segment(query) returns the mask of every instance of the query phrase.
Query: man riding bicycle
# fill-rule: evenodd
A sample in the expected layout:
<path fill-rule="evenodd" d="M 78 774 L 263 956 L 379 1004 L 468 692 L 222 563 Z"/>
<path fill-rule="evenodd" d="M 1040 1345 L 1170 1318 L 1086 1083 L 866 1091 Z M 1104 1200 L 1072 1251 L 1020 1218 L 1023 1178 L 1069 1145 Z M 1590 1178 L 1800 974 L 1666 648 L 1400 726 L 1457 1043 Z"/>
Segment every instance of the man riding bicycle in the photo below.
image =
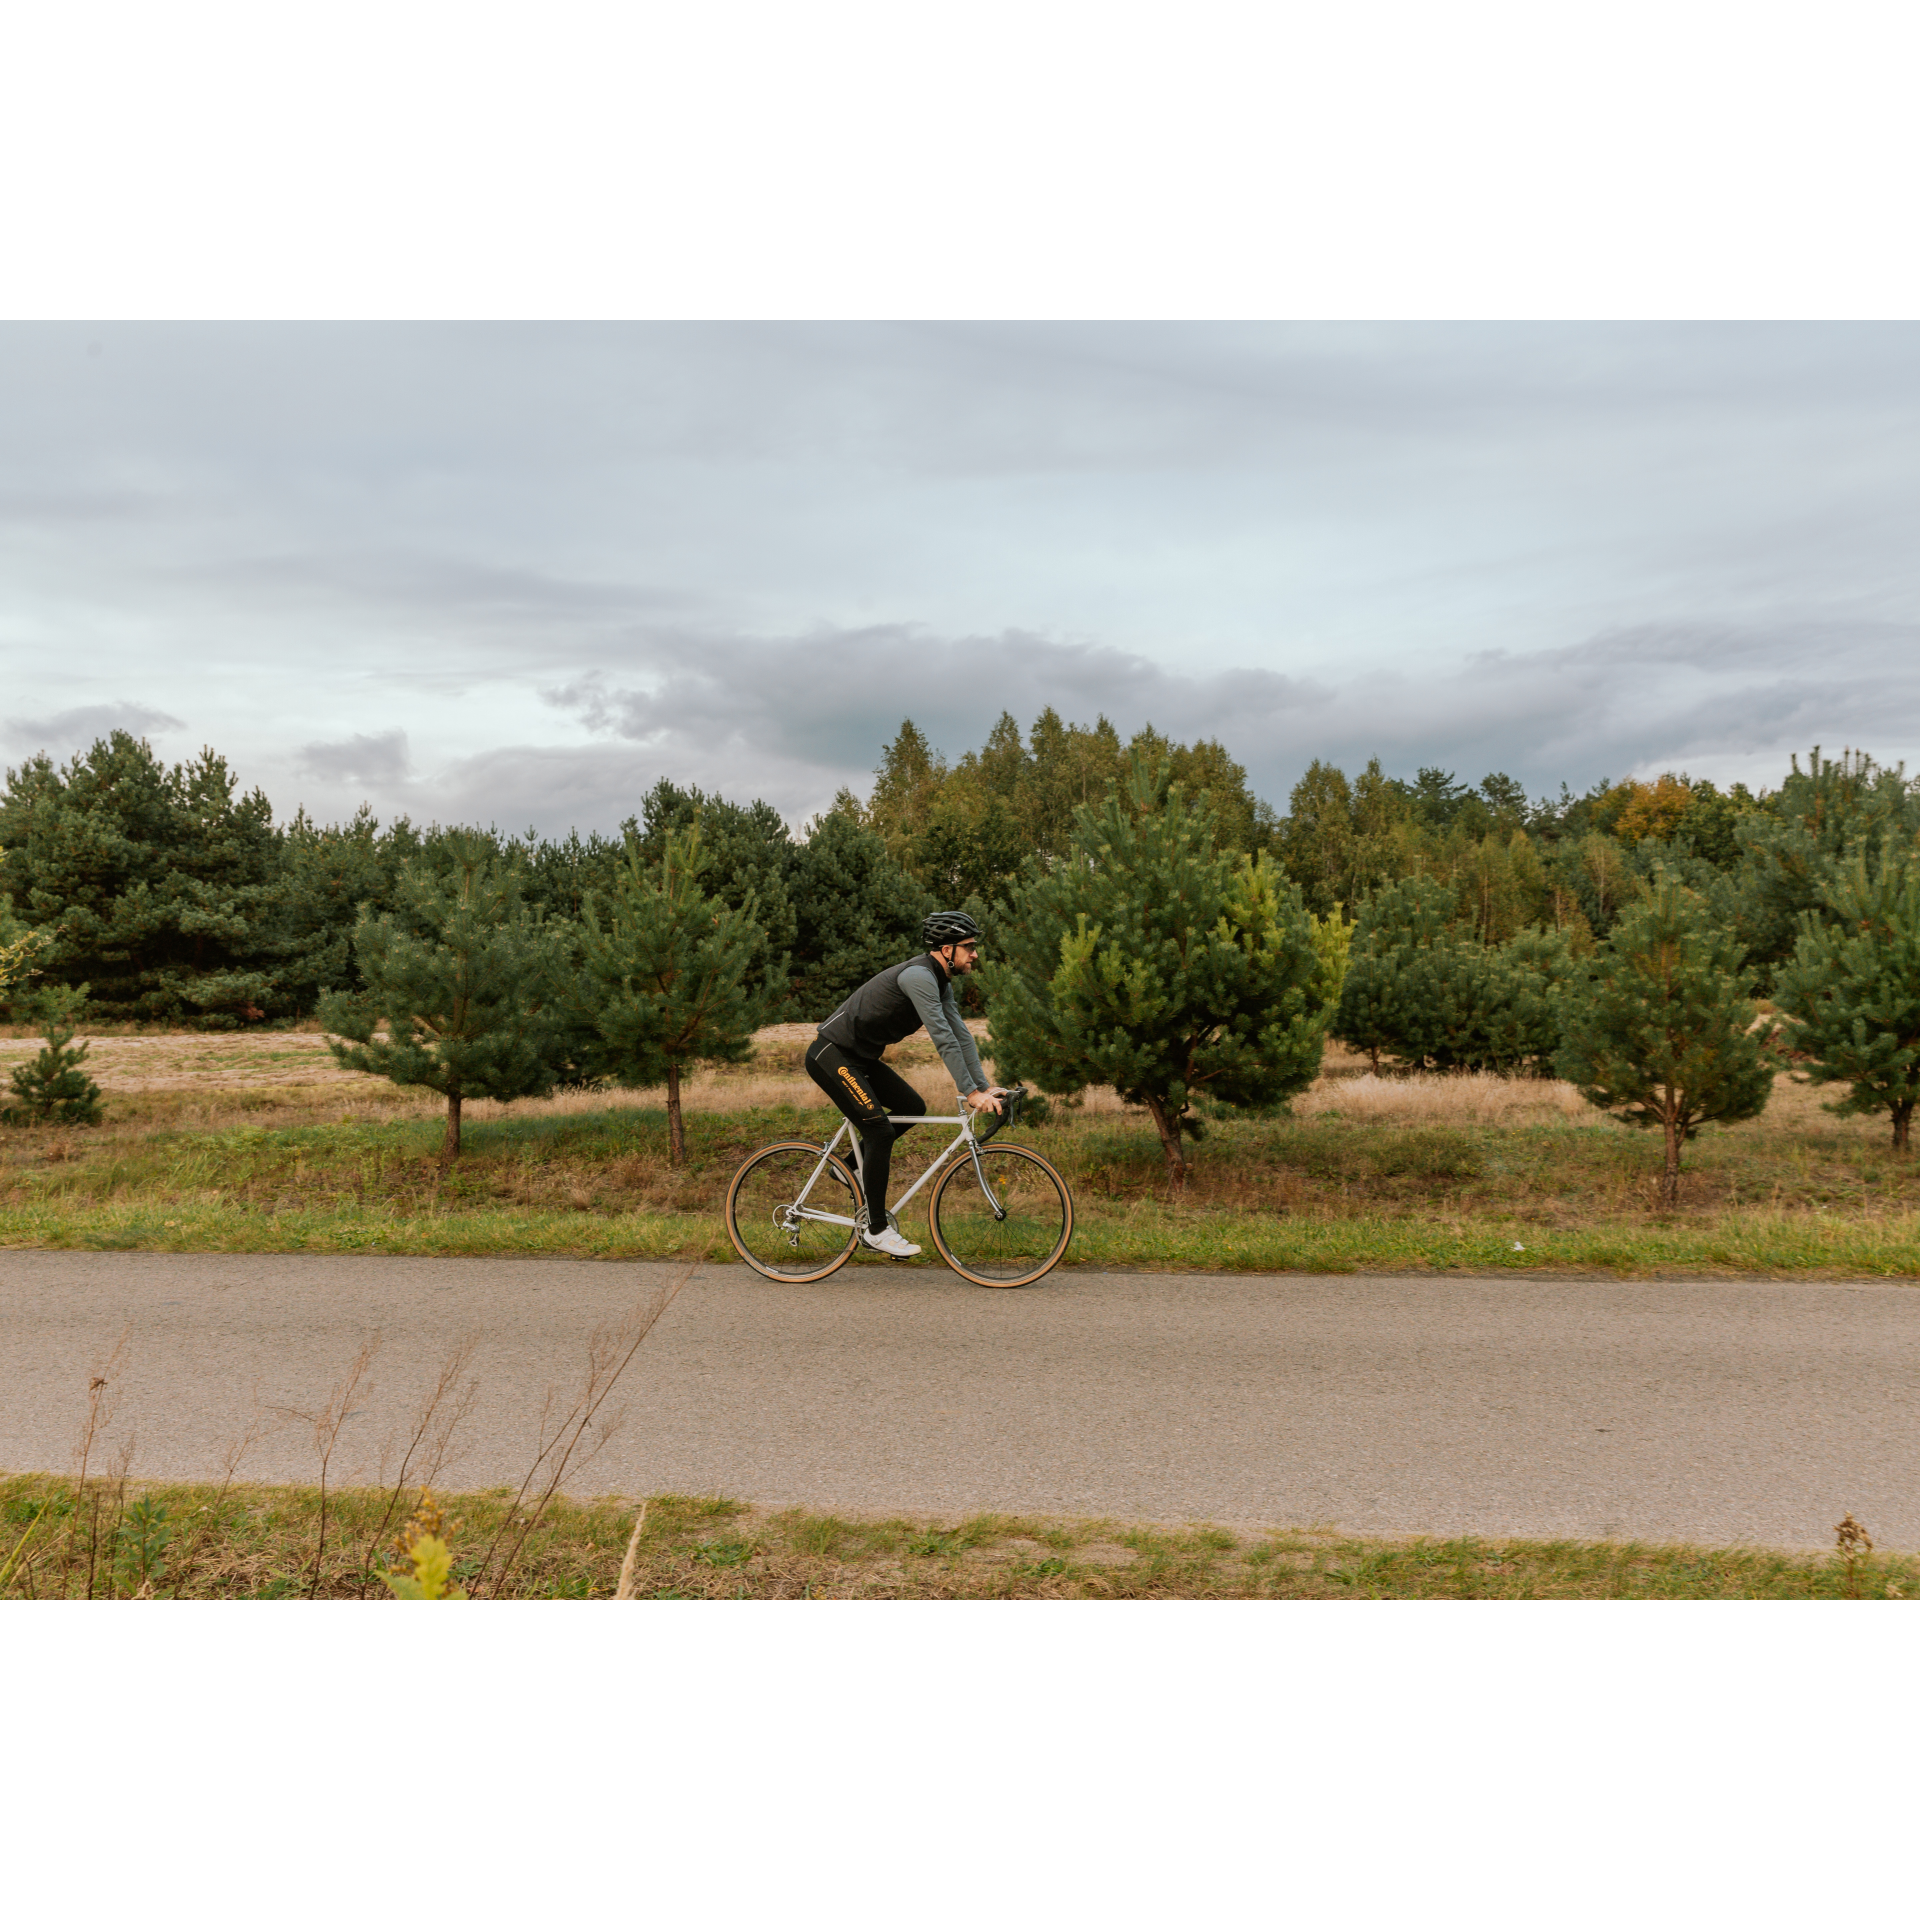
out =
<path fill-rule="evenodd" d="M 909 1129 L 890 1120 L 889 1114 L 923 1115 L 927 1107 L 917 1091 L 880 1059 L 884 1048 L 926 1027 L 969 1110 L 1004 1112 L 1002 1091 L 990 1086 L 972 1036 L 961 1018 L 951 985 L 953 975 L 970 973 L 978 960 L 979 929 L 970 916 L 957 910 L 932 913 L 922 924 L 925 952 L 879 973 L 856 990 L 821 1026 L 804 1059 L 807 1073 L 857 1129 L 860 1141 L 863 1194 L 867 1223 L 861 1234 L 866 1246 L 900 1259 L 921 1252 L 892 1226 L 885 1205 L 894 1139 Z"/>

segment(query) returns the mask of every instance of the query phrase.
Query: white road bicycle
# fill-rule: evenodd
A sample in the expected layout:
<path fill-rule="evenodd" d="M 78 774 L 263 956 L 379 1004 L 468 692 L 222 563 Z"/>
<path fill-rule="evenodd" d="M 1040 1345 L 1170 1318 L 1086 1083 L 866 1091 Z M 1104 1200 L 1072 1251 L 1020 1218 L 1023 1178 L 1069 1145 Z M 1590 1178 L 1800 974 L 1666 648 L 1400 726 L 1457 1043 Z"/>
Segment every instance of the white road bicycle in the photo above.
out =
<path fill-rule="evenodd" d="M 1053 1270 L 1065 1253 L 1073 1228 L 1073 1201 L 1065 1180 L 1047 1158 L 1025 1147 L 987 1143 L 1016 1116 L 1026 1090 L 1019 1087 L 1008 1092 L 1006 1115 L 988 1115 L 990 1123 L 977 1135 L 963 1100 L 954 1116 L 894 1116 L 896 1123 L 954 1127 L 956 1136 L 888 1212 L 891 1222 L 931 1182 L 928 1214 L 932 1242 L 945 1263 L 973 1283 L 999 1289 L 1026 1285 Z M 747 1264 L 773 1281 L 810 1283 L 838 1271 L 858 1249 L 867 1214 L 859 1199 L 860 1146 L 852 1122 L 845 1121 L 825 1146 L 798 1140 L 779 1141 L 753 1154 L 734 1176 L 726 1199 L 726 1225 L 732 1245 Z M 838 1150 L 850 1143 L 855 1163 L 851 1172 Z"/>

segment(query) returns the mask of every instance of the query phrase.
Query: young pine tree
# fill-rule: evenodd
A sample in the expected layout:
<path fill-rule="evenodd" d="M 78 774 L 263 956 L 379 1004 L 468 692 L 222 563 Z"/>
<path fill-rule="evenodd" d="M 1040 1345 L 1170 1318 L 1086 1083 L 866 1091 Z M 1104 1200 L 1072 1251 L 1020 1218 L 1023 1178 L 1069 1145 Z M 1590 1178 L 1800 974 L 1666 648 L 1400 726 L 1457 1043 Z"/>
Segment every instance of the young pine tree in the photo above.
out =
<path fill-rule="evenodd" d="M 1467 933 L 1441 940 L 1410 955 L 1395 978 L 1397 1033 L 1387 1048 L 1405 1065 L 1438 1069 L 1514 1074 L 1534 1070 L 1551 1057 L 1558 1043 L 1556 992 L 1569 963 L 1563 935 L 1528 931 L 1506 947 L 1484 945 Z"/>
<path fill-rule="evenodd" d="M 1525 929 L 1503 945 L 1484 944 L 1470 927 L 1451 918 L 1460 910 L 1457 895 L 1431 878 L 1415 876 L 1380 889 L 1355 928 L 1353 961 L 1344 982 L 1334 1030 L 1347 1043 L 1370 1051 L 1376 1070 L 1382 1051 L 1408 1066 L 1513 1073 L 1541 1070 L 1558 1045 L 1557 998 L 1572 962 L 1567 939 L 1557 932 Z"/>
<path fill-rule="evenodd" d="M 1425 1058 L 1424 1036 L 1411 1033 L 1410 1022 L 1422 1017 L 1418 988 L 1412 979 L 1424 951 L 1447 937 L 1458 906 L 1452 891 L 1429 877 L 1417 875 L 1379 887 L 1356 921 L 1331 1029 L 1347 1045 L 1368 1053 L 1376 1072 L 1382 1050 L 1405 1057 Z"/>
<path fill-rule="evenodd" d="M 751 894 L 740 907 L 723 907 L 700 884 L 710 857 L 697 824 L 662 830 L 657 866 L 643 862 L 639 846 L 630 840 L 626 868 L 610 896 L 589 896 L 579 937 L 581 969 L 571 1000 L 582 1065 L 588 1073 L 632 1087 L 666 1086 L 671 1162 L 677 1168 L 687 1159 L 681 1104 L 681 1075 L 698 1061 L 737 1062 L 748 1057 L 752 1035 L 766 1013 L 770 989 L 751 986 L 768 946 Z"/>
<path fill-rule="evenodd" d="M 1112 1085 L 1128 1103 L 1146 1107 L 1156 1124 L 1173 1190 L 1183 1189 L 1188 1168 L 1181 1140 L 1201 1132 L 1191 1106 L 1201 1094 L 1230 1105 L 1271 1105 L 1311 1085 L 1323 1050 L 1322 963 L 1298 891 L 1265 856 L 1239 857 L 1215 849 L 1210 813 L 1190 810 L 1166 773 L 1136 763 L 1124 791 L 1078 811 L 1068 853 L 1048 870 L 1036 864 L 1003 916 L 1004 946 L 987 967 L 995 1064 L 1004 1076 L 1030 1078 L 1047 1092 L 1070 1093 L 1090 1084 Z"/>
<path fill-rule="evenodd" d="M 1506 1073 L 1550 1073 L 1559 1042 L 1559 1000 L 1577 967 L 1570 935 L 1553 928 L 1525 927 L 1500 947 L 1483 950 L 1496 984 L 1491 992 L 1482 1035 L 1483 1064 L 1488 1070 Z"/>
<path fill-rule="evenodd" d="M 1706 1122 L 1730 1123 L 1758 1116 L 1769 1098 L 1774 1072 L 1763 1057 L 1770 1030 L 1753 1031 L 1752 973 L 1741 965 L 1741 951 L 1731 932 L 1712 923 L 1700 898 L 1661 870 L 1644 901 L 1623 913 L 1582 978 L 1571 978 L 1560 1000 L 1561 1047 L 1554 1064 L 1559 1076 L 1576 1084 L 1587 1099 L 1627 1124 L 1664 1129 L 1663 1202 L 1677 1200 L 1681 1146 Z"/>
<path fill-rule="evenodd" d="M 1871 869 L 1864 850 L 1825 888 L 1824 911 L 1804 912 L 1794 952 L 1775 977 L 1775 999 L 1790 1018 L 1790 1045 L 1813 1058 L 1804 1071 L 1815 1084 L 1845 1083 L 1849 1091 L 1829 1109 L 1841 1113 L 1889 1112 L 1893 1150 L 1908 1153 L 1911 1116 L 1920 1097 L 1920 859 L 1889 847 Z"/>
<path fill-rule="evenodd" d="M 484 834 L 456 830 L 400 870 L 393 913 L 362 914 L 354 940 L 366 991 L 323 995 L 318 1014 L 334 1055 L 344 1066 L 439 1091 L 448 1102 L 442 1164 L 460 1152 L 462 1103 L 468 1098 L 511 1099 L 550 1092 L 555 1080 L 550 1030 L 557 958 L 552 940 L 523 902 L 519 870 L 502 859 Z"/>
<path fill-rule="evenodd" d="M 14 1103 L 0 1109 L 0 1121 L 15 1125 L 100 1125 L 101 1088 L 83 1069 L 91 1044 L 71 1045 L 85 989 L 56 987 L 36 996 L 36 1013 L 46 1043 L 38 1055 L 12 1070 L 10 1078 Z"/>

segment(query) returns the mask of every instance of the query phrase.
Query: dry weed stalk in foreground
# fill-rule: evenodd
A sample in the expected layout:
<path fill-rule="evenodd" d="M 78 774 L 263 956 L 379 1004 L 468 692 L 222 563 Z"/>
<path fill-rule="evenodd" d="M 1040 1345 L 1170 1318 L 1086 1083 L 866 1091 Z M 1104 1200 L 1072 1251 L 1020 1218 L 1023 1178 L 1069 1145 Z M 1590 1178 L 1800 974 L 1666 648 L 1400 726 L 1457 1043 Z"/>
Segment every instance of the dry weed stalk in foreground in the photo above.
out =
<path fill-rule="evenodd" d="M 366 1375 L 381 1343 L 378 1333 L 362 1344 L 342 1383 L 319 1413 L 306 1413 L 296 1409 L 281 1409 L 290 1417 L 310 1422 L 320 1463 L 318 1536 L 308 1597 L 316 1597 L 323 1568 L 327 1526 L 328 1477 L 333 1453 L 344 1422 L 360 1409 L 367 1393 Z"/>
<path fill-rule="evenodd" d="M 614 1598 L 627 1601 L 635 1597 L 635 1579 L 642 1535 L 644 1530 L 648 1503 L 643 1501 L 637 1513 L 623 1560 Z"/>
<path fill-rule="evenodd" d="M 111 1423 L 116 1409 L 117 1389 L 132 1329 L 126 1327 L 108 1357 L 89 1376 L 86 1417 L 73 1451 L 76 1467 L 75 1487 L 62 1506 L 51 1495 L 39 1502 L 23 1536 L 0 1569 L 0 1594 L 5 1594 L 17 1572 L 25 1575 L 31 1593 L 33 1569 L 40 1553 L 26 1553 L 42 1520 L 66 1517 L 68 1525 L 60 1561 L 62 1599 L 70 1592 L 78 1546 L 78 1532 L 83 1508 L 89 1517 L 86 1598 L 94 1597 L 99 1556 L 102 1489 L 96 1485 L 89 1496 L 88 1480 L 96 1445 Z M 114 1539 L 119 1537 L 119 1517 L 135 1445 L 130 1436 L 113 1460 L 104 1481 L 113 1503 Z"/>
<path fill-rule="evenodd" d="M 229 1445 L 223 1458 L 223 1476 L 212 1501 L 203 1504 L 195 1518 L 199 1521 L 183 1558 L 174 1571 L 173 1588 L 176 1593 L 184 1592 L 200 1555 L 212 1537 L 241 1462 L 262 1434 L 263 1422 L 257 1415 L 243 1433 Z"/>
<path fill-rule="evenodd" d="M 90 1378 L 88 1392 L 88 1413 L 81 1437 L 75 1448 L 78 1481 L 76 1497 L 85 1496 L 89 1459 L 96 1439 L 112 1423 L 118 1380 L 130 1339 L 131 1325 L 124 1328 L 116 1345 Z"/>
<path fill-rule="evenodd" d="M 1873 1550 L 1873 1542 L 1865 1528 L 1848 1511 L 1835 1529 L 1837 1553 L 1841 1561 L 1847 1586 L 1847 1598 L 1859 1598 L 1858 1567 L 1860 1558 Z"/>
<path fill-rule="evenodd" d="M 89 1507 L 89 1524 L 86 1599 L 93 1600 L 99 1572 L 99 1551 L 102 1537 L 100 1516 L 103 1497 L 111 1502 L 108 1532 L 109 1555 L 105 1572 L 111 1589 L 115 1577 L 111 1546 L 119 1538 L 126 1491 L 135 1441 L 129 1436 L 112 1460 L 102 1486 L 96 1486 Z M 79 1502 L 76 1497 L 75 1516 L 77 1522 Z M 63 1567 L 63 1595 L 66 1572 Z"/>
<path fill-rule="evenodd" d="M 586 1376 L 556 1419 L 554 1389 L 550 1387 L 542 1406 L 539 1452 L 513 1496 L 472 1581 L 474 1591 L 492 1573 L 487 1597 L 499 1598 L 516 1559 L 569 1475 L 589 1463 L 618 1429 L 620 1414 L 604 1418 L 600 1410 L 662 1314 L 705 1259 L 704 1250 L 674 1279 L 619 1320 L 596 1329 L 590 1338 Z M 496 1571 L 493 1561 L 505 1546 Z"/>
<path fill-rule="evenodd" d="M 81 1508 L 87 1501 L 87 1476 L 94 1445 L 112 1421 L 116 1406 L 119 1379 L 132 1332 L 127 1325 L 111 1352 L 90 1377 L 88 1392 L 88 1411 L 80 1439 L 75 1448 L 77 1480 L 62 1571 L 62 1593 L 64 1598 L 70 1574 Z M 96 1491 L 91 1502 L 86 1597 L 92 1599 L 99 1540 L 99 1495 Z M 131 1439 L 122 1447 L 116 1489 L 116 1512 L 132 1457 Z"/>
<path fill-rule="evenodd" d="M 457 1429 L 472 1407 L 478 1390 L 478 1379 L 467 1373 L 479 1336 L 469 1333 L 448 1353 L 435 1382 L 419 1407 L 396 1473 L 388 1504 L 370 1533 L 362 1568 L 363 1578 L 373 1577 L 372 1558 L 410 1484 L 420 1486 L 423 1503 L 431 1498 L 430 1485 L 440 1477 L 449 1458 Z M 379 1479 L 385 1485 L 390 1449 L 383 1449 Z"/>

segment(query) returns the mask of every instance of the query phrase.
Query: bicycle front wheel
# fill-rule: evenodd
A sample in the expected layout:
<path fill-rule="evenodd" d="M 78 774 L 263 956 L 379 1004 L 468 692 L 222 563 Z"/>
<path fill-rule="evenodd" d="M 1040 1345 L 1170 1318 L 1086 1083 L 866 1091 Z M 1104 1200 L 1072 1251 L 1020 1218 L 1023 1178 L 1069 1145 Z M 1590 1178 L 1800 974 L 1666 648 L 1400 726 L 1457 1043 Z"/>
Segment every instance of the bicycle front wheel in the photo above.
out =
<path fill-rule="evenodd" d="M 1003 1288 L 1026 1285 L 1050 1271 L 1064 1255 L 1073 1227 L 1072 1199 L 1064 1180 L 1047 1159 L 1024 1147 L 991 1145 L 978 1148 L 979 1169 L 970 1153 L 959 1158 L 937 1185 L 929 1206 L 930 1227 L 937 1250 L 950 1267 L 978 1285 Z"/>
<path fill-rule="evenodd" d="M 744 1262 L 769 1279 L 804 1283 L 825 1277 L 846 1263 L 855 1248 L 854 1218 L 858 1204 L 853 1184 L 842 1164 L 809 1142 L 779 1142 L 753 1155 L 735 1175 L 726 1197 L 725 1220 L 730 1241 Z"/>

